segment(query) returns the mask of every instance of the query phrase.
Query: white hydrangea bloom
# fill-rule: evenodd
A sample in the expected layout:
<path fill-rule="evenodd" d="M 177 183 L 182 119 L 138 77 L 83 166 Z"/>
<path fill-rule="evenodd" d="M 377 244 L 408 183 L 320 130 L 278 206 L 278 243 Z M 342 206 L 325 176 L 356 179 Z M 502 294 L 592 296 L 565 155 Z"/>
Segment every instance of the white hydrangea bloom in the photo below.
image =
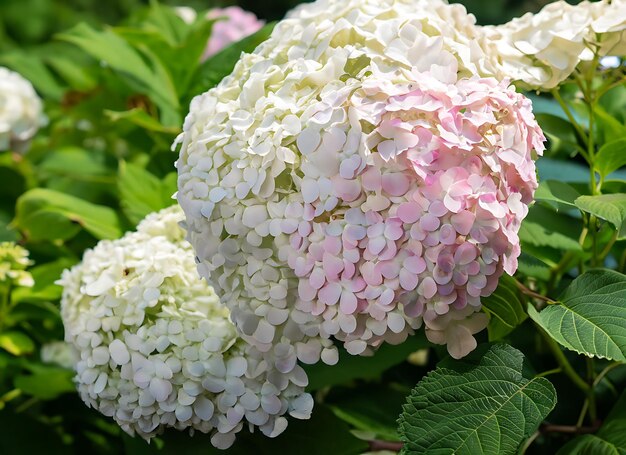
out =
<path fill-rule="evenodd" d="M 137 232 L 129 233 L 119 240 L 104 241 L 85 253 L 82 263 L 63 273 L 60 283 L 64 288 L 61 307 L 67 340 L 79 351 L 80 357 L 75 366 L 79 394 L 88 405 L 111 417 L 126 431 L 149 439 L 167 427 L 196 430 L 212 434 L 211 442 L 218 448 L 227 448 L 234 442 L 236 433 L 246 426 L 259 428 L 266 436 L 275 437 L 287 427 L 286 413 L 298 418 L 309 418 L 314 400 L 303 391 L 309 379 L 299 365 L 284 374 L 274 368 L 274 361 L 240 339 L 229 318 L 229 313 L 206 283 L 197 276 L 193 253 L 178 224 L 184 216 L 177 206 L 147 217 L 138 227 Z"/>
<path fill-rule="evenodd" d="M 30 82 L 17 73 L 0 66 L 0 151 L 12 148 L 18 151 L 22 151 L 30 139 L 35 135 L 39 128 L 45 124 L 42 103 Z"/>
<path fill-rule="evenodd" d="M 596 35 L 594 38 L 599 42 L 600 48 L 599 53 L 602 57 L 609 55 L 622 57 L 626 56 L 626 0 L 605 0 L 594 5 L 593 14 L 594 18 L 591 24 L 591 29 Z"/>
<path fill-rule="evenodd" d="M 75 348 L 70 344 L 64 341 L 55 341 L 44 344 L 41 348 L 40 355 L 42 362 L 57 365 L 67 369 L 72 369 L 78 360 L 78 354 Z"/>
<path fill-rule="evenodd" d="M 388 266 L 385 288 L 372 282 L 382 278 L 374 257 L 397 238 L 398 225 L 387 229 L 357 210 L 349 211 L 349 199 L 338 197 L 341 192 L 351 193 L 355 181 L 338 191 L 336 177 L 352 178 L 376 160 L 371 157 L 382 136 L 373 131 L 390 93 L 411 92 L 416 75 L 425 74 L 443 85 L 439 97 L 461 78 L 492 74 L 489 60 L 478 45 L 480 34 L 473 17 L 460 5 L 450 5 L 440 0 L 322 0 L 299 6 L 277 25 L 271 37 L 252 54 L 243 55 L 233 72 L 215 88 L 193 100 L 181 137 L 182 147 L 179 162 L 178 199 L 185 212 L 188 237 L 196 252 L 200 274 L 212 283 L 245 340 L 278 358 L 287 358 L 278 368 L 287 372 L 298 359 L 305 363 L 338 361 L 333 339 L 342 340 L 350 354 L 365 354 L 385 342 L 400 343 L 424 322 L 436 332 L 450 335 L 456 353 L 463 356 L 473 347 L 464 336 L 486 321 L 481 317 L 468 328 L 451 316 L 439 317 L 455 299 L 450 286 L 442 287 L 447 297 L 416 307 L 407 315 L 402 307 L 419 296 L 431 298 L 439 289 L 433 278 L 423 280 L 416 291 L 417 275 L 424 272 L 421 261 L 411 259 Z M 480 308 L 479 294 L 488 295 L 502 270 L 502 263 L 497 263 L 490 248 L 486 264 L 472 263 L 471 308 L 462 311 L 464 319 Z M 403 177 L 396 179 L 386 174 L 383 184 L 392 199 L 375 194 L 362 201 L 364 210 L 382 211 L 401 202 L 408 185 Z M 344 228 L 354 245 L 368 241 L 372 246 L 371 270 L 355 256 L 338 258 Z M 337 270 L 353 270 L 357 261 L 362 273 L 373 277 L 366 290 L 359 280 L 339 282 Z M 507 131 L 505 143 L 528 140 L 540 144 L 534 131 L 514 133 L 515 124 L 496 130 Z M 514 161 L 534 179 L 534 169 L 525 144 Z M 529 101 L 513 101 L 512 108 L 483 118 L 506 119 L 514 109 L 528 109 Z M 515 218 L 526 215 L 518 194 L 509 200 Z M 389 150 L 403 147 L 401 138 L 380 145 Z M 384 172 L 394 172 L 392 162 L 375 162 Z M 427 273 L 431 273 L 441 248 L 432 252 Z M 495 232 L 493 219 L 475 229 Z M 440 90 L 440 85 L 430 81 L 424 89 Z M 401 286 L 413 289 L 400 300 Z M 504 243 L 516 241 L 515 228 Z M 369 89 L 380 83 L 380 95 Z M 354 296 L 357 292 L 363 294 L 357 304 Z M 501 141 L 494 136 L 484 144 Z M 527 113 L 518 126 L 533 116 Z M 407 113 L 407 121 L 420 121 Z M 516 267 L 514 255 L 508 271 Z M 532 190 L 522 198 L 526 204 Z M 459 282 L 468 274 L 460 271 Z M 489 84 L 496 91 L 506 89 Z M 301 278 L 310 275 L 310 284 Z M 388 134 L 399 133 L 391 127 Z"/>
<path fill-rule="evenodd" d="M 626 54 L 626 0 L 604 0 L 592 3 L 585 1 L 573 6 L 561 0 L 549 4 L 536 14 L 528 13 L 503 25 L 482 27 L 480 30 L 482 47 L 491 60 L 493 66 L 499 78 L 510 78 L 528 89 L 547 90 L 554 88 L 570 76 L 581 62 L 591 61 L 596 53 L 601 56 L 610 55 L 622 56 Z"/>

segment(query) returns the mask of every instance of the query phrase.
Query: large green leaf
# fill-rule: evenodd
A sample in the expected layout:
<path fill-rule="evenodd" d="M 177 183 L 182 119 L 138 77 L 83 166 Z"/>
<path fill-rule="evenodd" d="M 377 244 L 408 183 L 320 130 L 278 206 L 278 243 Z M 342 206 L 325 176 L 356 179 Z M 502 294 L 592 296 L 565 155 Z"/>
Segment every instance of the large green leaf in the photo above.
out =
<path fill-rule="evenodd" d="M 429 346 L 423 331 L 418 331 L 402 344 L 398 345 L 383 344 L 372 357 L 358 356 L 351 355 L 341 349 L 338 363 L 333 366 L 326 365 L 321 362 L 311 365 L 304 366 L 309 378 L 308 390 L 317 390 L 321 388 L 342 384 L 346 384 L 358 379 L 370 380 L 378 378 L 384 371 L 406 360 L 411 353 Z"/>
<path fill-rule="evenodd" d="M 523 354 L 509 345 L 497 344 L 489 346 L 486 352 L 476 352 L 465 361 L 448 363 L 445 367 L 440 366 L 420 381 L 409 397 L 399 420 L 399 431 L 404 442 L 403 454 L 418 454 L 499 455 L 514 454 L 522 441 L 535 430 L 556 404 L 556 391 L 546 378 L 527 378 L 522 375 Z"/>
<path fill-rule="evenodd" d="M 166 178 L 161 180 L 143 168 L 135 164 L 122 162 L 120 165 L 120 174 L 118 183 L 121 199 L 121 204 L 125 214 L 133 223 L 137 223 L 150 213 L 154 212 L 169 206 L 174 203 L 172 196 L 176 190 L 174 178 Z"/>
<path fill-rule="evenodd" d="M 595 158 L 594 165 L 597 171 L 604 177 L 606 177 L 614 171 L 626 166 L 626 137 L 621 137 L 602 146 Z"/>
<path fill-rule="evenodd" d="M 131 46 L 128 42 L 111 30 L 98 31 L 83 23 L 58 36 L 63 40 L 73 43 L 81 48 L 91 56 L 103 62 L 115 70 L 132 78 L 137 88 L 152 98 L 159 107 L 167 113 L 180 109 L 178 96 L 169 74 L 158 59 L 146 48 L 141 49 L 141 52 Z"/>
<path fill-rule="evenodd" d="M 592 270 L 575 279 L 561 297 L 558 304 L 550 305 L 538 313 L 532 306 L 528 306 L 529 315 L 536 322 L 553 338 L 566 348 L 585 355 L 626 362 L 626 275 L 610 270 Z"/>
<path fill-rule="evenodd" d="M 594 435 L 586 435 L 580 436 L 572 440 L 560 449 L 557 455 L 626 455 L 626 392 L 623 392 L 620 398 L 607 417 L 599 431 Z"/>
<path fill-rule="evenodd" d="M 539 247 L 549 247 L 561 250 L 583 251 L 578 239 L 580 231 L 578 225 L 580 221 L 564 214 L 558 213 L 552 210 L 538 205 L 536 205 L 530 208 L 528 215 L 523 222 L 519 232 L 520 240 L 525 244 L 530 244 Z"/>
<path fill-rule="evenodd" d="M 535 193 L 535 199 L 538 200 L 546 201 L 551 204 L 556 208 L 561 204 L 571 207 L 575 207 L 575 201 L 580 195 L 576 189 L 566 183 L 554 180 L 541 181 Z"/>
<path fill-rule="evenodd" d="M 17 200 L 15 226 L 23 232 L 29 240 L 35 241 L 44 240 L 66 240 L 71 238 L 79 232 L 82 227 L 98 239 L 110 239 L 117 238 L 122 234 L 117 214 L 110 208 L 90 203 L 76 197 L 52 190 L 37 188 L 25 193 Z"/>
<path fill-rule="evenodd" d="M 490 317 L 488 328 L 489 341 L 494 341 L 499 340 L 511 332 L 528 317 L 524 310 L 525 306 L 523 297 L 516 285 L 515 279 L 507 275 L 503 275 L 500 279 L 497 289 L 491 296 L 481 299 L 483 307 L 486 312 Z"/>
<path fill-rule="evenodd" d="M 597 217 L 607 221 L 613 225 L 618 232 L 618 239 L 622 239 L 626 238 L 626 193 L 618 193 L 616 194 L 610 194 L 591 196 L 581 196 L 576 199 L 575 203 L 580 209 Z"/>

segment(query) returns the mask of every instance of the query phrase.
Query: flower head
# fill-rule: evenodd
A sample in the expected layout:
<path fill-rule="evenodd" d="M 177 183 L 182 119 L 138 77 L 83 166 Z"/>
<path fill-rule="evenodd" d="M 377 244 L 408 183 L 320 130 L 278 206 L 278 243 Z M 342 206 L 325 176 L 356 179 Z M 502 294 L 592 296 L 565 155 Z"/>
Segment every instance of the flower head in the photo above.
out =
<path fill-rule="evenodd" d="M 92 250 L 86 252 L 81 264 L 64 273 L 59 283 L 63 286 L 62 311 L 67 340 L 81 354 L 75 366 L 78 389 L 83 400 L 90 406 L 111 417 L 129 434 L 138 433 L 147 440 L 167 427 L 196 430 L 212 434 L 211 442 L 217 447 L 226 448 L 234 442 L 236 433 L 246 425 L 259 427 L 264 434 L 272 437 L 281 433 L 287 424 L 284 414 L 288 413 L 298 418 L 308 418 L 312 407 L 312 398 L 302 391 L 308 380 L 303 370 L 296 366 L 285 375 L 275 369 L 273 360 L 239 338 L 228 314 L 210 287 L 197 276 L 191 247 L 182 239 L 183 232 L 178 225 L 183 216 L 177 206 L 146 217 L 136 231 L 114 241 L 102 241 Z"/>
<path fill-rule="evenodd" d="M 29 259 L 29 252 L 22 247 L 12 242 L 0 242 L 0 285 L 7 282 L 13 285 L 31 287 L 34 283 L 32 276 L 26 269 L 32 263 Z"/>
<path fill-rule="evenodd" d="M 600 56 L 611 55 L 622 56 L 626 54 L 624 35 L 626 31 L 626 0 L 604 0 L 592 3 L 584 1 L 576 5 L 571 5 L 562 0 L 549 4 L 536 14 L 528 13 L 503 25 L 483 27 L 480 32 L 482 36 L 481 46 L 491 61 L 491 67 L 500 78 L 509 78 L 530 89 L 549 90 L 557 86 L 571 75 L 580 63 L 592 60 L 595 54 Z"/>
<path fill-rule="evenodd" d="M 36 93 L 31 83 L 18 74 L 4 67 L 0 67 L 0 151 L 12 148 L 18 151 L 22 151 L 28 142 L 35 134 L 39 128 L 45 124 L 45 118 L 43 114 L 42 102 Z"/>
<path fill-rule="evenodd" d="M 204 56 L 205 59 L 217 53 L 231 44 L 255 33 L 263 27 L 264 22 L 258 19 L 255 14 L 235 6 L 225 8 L 215 8 L 209 11 L 207 18 L 218 20 L 213 25 L 211 36 L 206 50 Z"/>
<path fill-rule="evenodd" d="M 492 293 L 502 272 L 514 273 L 519 249 L 517 233 L 536 186 L 533 150 L 543 151 L 543 136 L 531 113 L 530 101 L 494 79 L 471 77 L 487 64 L 476 43 L 474 20 L 461 6 L 435 1 L 326 1 L 298 7 L 253 54 L 244 55 L 232 74 L 216 88 L 194 100 L 181 139 L 178 200 L 185 211 L 188 236 L 198 257 L 200 274 L 211 281 L 244 338 L 261 350 L 290 353 L 288 367 L 298 359 L 306 363 L 338 361 L 333 340 L 341 340 L 350 354 L 367 353 L 384 342 L 399 343 L 423 324 L 432 341 L 448 344 L 451 354 L 462 357 L 476 345 L 471 335 L 485 326 L 486 318 L 472 316 L 480 310 L 480 298 Z"/>

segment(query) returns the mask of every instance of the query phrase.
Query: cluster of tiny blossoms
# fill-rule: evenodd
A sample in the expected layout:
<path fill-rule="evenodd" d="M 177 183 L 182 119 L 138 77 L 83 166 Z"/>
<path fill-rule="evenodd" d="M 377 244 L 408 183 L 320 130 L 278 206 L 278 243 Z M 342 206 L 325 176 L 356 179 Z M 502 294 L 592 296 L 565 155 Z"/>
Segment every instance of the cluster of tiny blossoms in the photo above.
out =
<path fill-rule="evenodd" d="M 45 122 L 42 103 L 31 83 L 18 74 L 4 67 L 0 67 L 0 151 L 11 149 L 22 151 L 26 146 L 28 142 Z"/>
<path fill-rule="evenodd" d="M 259 20 L 255 14 L 235 6 L 225 8 L 215 8 L 210 10 L 207 14 L 207 18 L 217 20 L 213 25 L 210 38 L 202 58 L 203 61 L 214 55 L 231 44 L 255 33 L 263 27 L 264 21 Z M 197 13 L 192 7 L 176 7 L 176 12 L 186 23 L 193 23 L 197 17 Z"/>
<path fill-rule="evenodd" d="M 548 90 L 556 87 L 571 75 L 580 63 L 590 61 L 596 56 L 626 56 L 626 0 L 604 0 L 592 3 L 584 1 L 576 5 L 571 5 L 562 0 L 547 5 L 537 14 L 528 13 L 503 25 L 482 28 L 481 33 L 484 37 L 482 46 L 490 57 L 494 70 L 499 77 L 506 77 L 519 82 L 527 88 L 539 90 Z"/>
<path fill-rule="evenodd" d="M 31 274 L 26 269 L 32 263 L 29 259 L 29 252 L 22 247 L 12 242 L 0 242 L 0 285 L 6 284 L 29 287 L 33 286 L 34 282 Z"/>
<path fill-rule="evenodd" d="M 480 311 L 480 297 L 491 294 L 502 271 L 514 273 L 519 249 L 517 233 L 536 185 L 533 151 L 542 152 L 543 136 L 532 115 L 530 101 L 494 80 L 471 75 L 490 75 L 489 60 L 480 50 L 477 27 L 462 6 L 435 0 L 324 0 L 298 7 L 253 54 L 243 55 L 231 76 L 193 102 L 181 136 L 178 199 L 185 212 L 188 237 L 196 252 L 200 274 L 212 283 L 244 339 L 265 352 L 306 363 L 338 361 L 333 339 L 342 341 L 350 354 L 364 354 L 384 342 L 399 343 L 424 323 L 429 339 L 445 345 L 454 357 L 463 357 L 477 345 L 472 335 L 486 326 L 487 317 Z"/>
<path fill-rule="evenodd" d="M 314 401 L 303 390 L 309 380 L 298 365 L 285 374 L 274 368 L 275 361 L 241 340 L 229 319 L 229 313 L 205 282 L 198 277 L 191 248 L 183 239 L 184 233 L 178 224 L 184 216 L 177 206 L 149 216 L 138 226 L 138 230 L 114 241 L 104 241 L 85 253 L 82 263 L 64 273 L 59 283 L 63 286 L 62 311 L 67 341 L 77 350 L 79 359 L 75 366 L 79 394 L 88 405 L 111 417 L 126 431 L 148 439 L 168 427 L 196 430 L 212 434 L 211 441 L 216 447 L 226 448 L 234 442 L 236 433 L 246 426 L 252 430 L 257 426 L 266 436 L 275 437 L 287 427 L 286 412 L 297 418 L 309 418 Z"/>

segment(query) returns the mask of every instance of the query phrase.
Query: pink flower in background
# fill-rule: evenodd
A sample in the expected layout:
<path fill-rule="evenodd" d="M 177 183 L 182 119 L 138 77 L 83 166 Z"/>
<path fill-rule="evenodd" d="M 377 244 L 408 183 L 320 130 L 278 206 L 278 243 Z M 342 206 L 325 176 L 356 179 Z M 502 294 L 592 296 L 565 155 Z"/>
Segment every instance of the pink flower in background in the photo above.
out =
<path fill-rule="evenodd" d="M 244 10 L 236 6 L 222 8 L 216 8 L 209 11 L 207 18 L 218 19 L 213 26 L 212 33 L 206 50 L 202 58 L 205 59 L 217 53 L 229 45 L 253 34 L 263 27 L 264 21 L 259 20 L 253 13 Z"/>

